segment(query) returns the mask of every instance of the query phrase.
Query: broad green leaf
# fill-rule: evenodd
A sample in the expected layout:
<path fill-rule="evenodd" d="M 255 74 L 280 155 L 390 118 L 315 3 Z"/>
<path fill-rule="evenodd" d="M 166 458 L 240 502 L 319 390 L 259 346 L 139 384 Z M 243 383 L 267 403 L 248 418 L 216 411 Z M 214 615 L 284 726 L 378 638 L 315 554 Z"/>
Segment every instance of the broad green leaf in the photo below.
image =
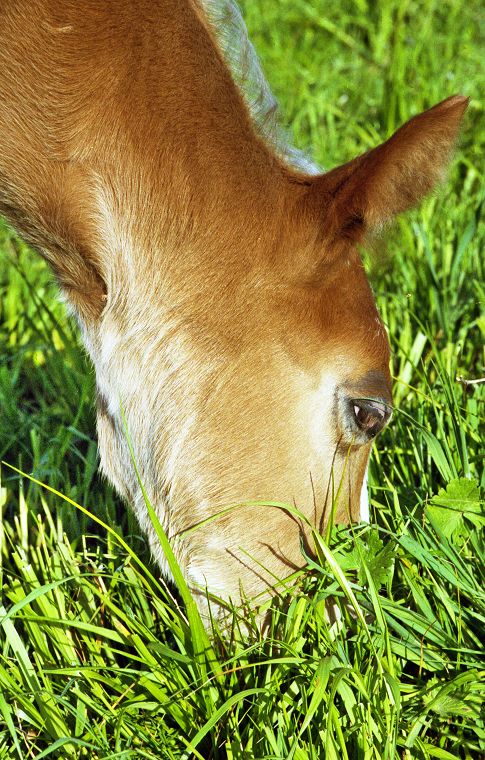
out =
<path fill-rule="evenodd" d="M 464 526 L 464 517 L 469 520 L 475 525 L 485 524 L 485 514 L 483 508 L 483 502 L 480 501 L 478 484 L 473 480 L 465 478 L 458 478 L 451 481 L 445 489 L 440 489 L 437 495 L 432 498 L 426 509 L 426 514 L 434 526 L 447 538 L 451 538 L 453 534 Z"/>

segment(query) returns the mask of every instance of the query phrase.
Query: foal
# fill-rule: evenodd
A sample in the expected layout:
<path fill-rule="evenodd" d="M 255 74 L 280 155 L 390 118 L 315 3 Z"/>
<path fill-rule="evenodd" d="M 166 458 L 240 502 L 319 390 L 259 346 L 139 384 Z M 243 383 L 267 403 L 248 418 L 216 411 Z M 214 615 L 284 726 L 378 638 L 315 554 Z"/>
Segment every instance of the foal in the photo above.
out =
<path fill-rule="evenodd" d="M 372 440 L 390 418 L 389 344 L 357 251 L 367 234 L 420 200 L 442 177 L 468 100 L 456 95 L 412 119 L 384 144 L 327 173 L 317 173 L 265 131 L 248 106 L 222 52 L 219 33 L 200 0 L 4 0 L 0 10 L 0 210 L 51 265 L 79 327 L 96 372 L 99 446 L 103 471 L 135 509 L 158 563 L 166 571 L 166 563 L 146 511 L 124 432 L 123 410 L 140 475 L 190 585 L 226 599 L 257 595 L 304 563 L 301 551 L 308 523 L 322 529 L 333 508 L 337 522 L 363 518 L 361 498 Z M 293 510 L 268 506 L 268 501 L 297 506 L 302 519 Z"/>

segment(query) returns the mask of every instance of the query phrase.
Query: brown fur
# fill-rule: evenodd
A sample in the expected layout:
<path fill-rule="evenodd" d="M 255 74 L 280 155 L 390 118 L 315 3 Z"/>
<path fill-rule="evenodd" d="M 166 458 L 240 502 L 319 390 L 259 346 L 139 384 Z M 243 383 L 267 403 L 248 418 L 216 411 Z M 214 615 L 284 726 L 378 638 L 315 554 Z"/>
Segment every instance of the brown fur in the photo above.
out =
<path fill-rule="evenodd" d="M 141 475 L 188 580 L 226 598 L 257 594 L 303 563 L 299 541 L 306 531 L 295 517 L 275 507 L 246 505 L 255 499 L 295 504 L 312 524 L 322 528 L 341 480 L 338 520 L 358 519 L 360 494 L 371 443 L 350 433 L 342 404 L 348 396 L 390 399 L 389 347 L 356 247 L 369 231 L 420 200 L 443 175 L 467 101 L 458 95 L 411 120 L 382 146 L 317 178 L 287 167 L 257 130 L 224 61 L 200 4 L 192 0 L 106 0 L 5 0 L 0 11 L 0 210 L 51 264 L 76 315 L 96 371 L 99 399 L 98 426 L 102 468 L 135 508 L 161 566 L 165 562 L 147 517 L 122 429 L 119 407 L 123 406 Z M 230 503 L 239 507 L 185 535 L 186 531 Z"/>

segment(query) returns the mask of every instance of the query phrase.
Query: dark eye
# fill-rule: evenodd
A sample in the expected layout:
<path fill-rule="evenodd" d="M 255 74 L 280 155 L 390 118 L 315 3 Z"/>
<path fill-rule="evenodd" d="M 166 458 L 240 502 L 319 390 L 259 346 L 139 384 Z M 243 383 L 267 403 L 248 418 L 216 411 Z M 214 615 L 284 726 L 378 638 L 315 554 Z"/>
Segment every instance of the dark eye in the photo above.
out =
<path fill-rule="evenodd" d="M 385 402 L 381 400 L 357 399 L 351 399 L 350 401 L 355 421 L 359 429 L 365 433 L 371 438 L 375 437 L 384 427 L 390 419 L 392 412 L 392 408 Z"/>

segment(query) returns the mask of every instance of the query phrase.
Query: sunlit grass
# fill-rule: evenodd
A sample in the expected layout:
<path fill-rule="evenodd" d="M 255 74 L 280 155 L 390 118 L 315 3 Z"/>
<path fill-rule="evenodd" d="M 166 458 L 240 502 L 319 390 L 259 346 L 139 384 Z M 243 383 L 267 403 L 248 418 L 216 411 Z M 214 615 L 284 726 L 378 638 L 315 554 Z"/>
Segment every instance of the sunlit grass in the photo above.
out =
<path fill-rule="evenodd" d="M 315 536 L 316 559 L 293 591 L 277 600 L 270 631 L 264 639 L 254 630 L 239 636 L 236 614 L 233 641 L 216 639 L 213 648 L 171 592 L 111 528 L 85 538 L 75 550 L 50 511 L 45 493 L 41 515 L 27 514 L 5 528 L 4 557 L 8 562 L 2 622 L 4 646 L 0 669 L 6 746 L 17 747 L 20 758 L 26 750 L 52 749 L 63 757 L 161 757 L 199 757 L 401 757 L 444 757 L 474 757 L 485 739 L 480 707 L 481 630 L 485 607 L 483 568 L 471 560 L 480 554 L 478 499 L 473 487 L 457 506 L 450 495 L 435 499 L 434 513 L 392 514 L 394 530 L 360 526 L 334 532 L 330 549 L 321 537 Z M 329 623 L 325 607 L 330 598 L 341 610 L 336 622 Z M 447 513 L 459 508 L 457 523 L 447 537 Z"/>
<path fill-rule="evenodd" d="M 456 91 L 472 97 L 449 183 L 418 210 L 402 218 L 367 262 L 378 305 L 391 336 L 396 413 L 390 426 L 379 439 L 370 467 L 372 524 L 334 531 L 328 542 L 315 535 L 316 558 L 294 588 L 277 598 L 270 631 L 264 639 L 235 613 L 233 640 L 206 641 L 182 587 L 178 592 L 160 579 L 132 516 L 96 474 L 93 373 L 57 298 L 54 280 L 42 262 L 3 226 L 0 234 L 0 458 L 63 494 L 59 496 L 3 465 L 0 486 L 0 566 L 2 593 L 0 617 L 0 760 L 15 758 L 208 758 L 377 759 L 479 758 L 485 751 L 483 712 L 483 628 L 485 619 L 483 522 L 485 384 L 464 382 L 485 377 L 483 174 L 483 97 L 485 79 L 480 42 L 481 6 L 479 2 L 305 2 L 301 0 L 245 0 L 243 6 L 253 39 L 299 147 L 311 146 L 315 159 L 328 168 L 374 145 L 408 117 Z M 330 596 L 340 609 L 340 619 L 332 624 L 324 612 Z"/>

